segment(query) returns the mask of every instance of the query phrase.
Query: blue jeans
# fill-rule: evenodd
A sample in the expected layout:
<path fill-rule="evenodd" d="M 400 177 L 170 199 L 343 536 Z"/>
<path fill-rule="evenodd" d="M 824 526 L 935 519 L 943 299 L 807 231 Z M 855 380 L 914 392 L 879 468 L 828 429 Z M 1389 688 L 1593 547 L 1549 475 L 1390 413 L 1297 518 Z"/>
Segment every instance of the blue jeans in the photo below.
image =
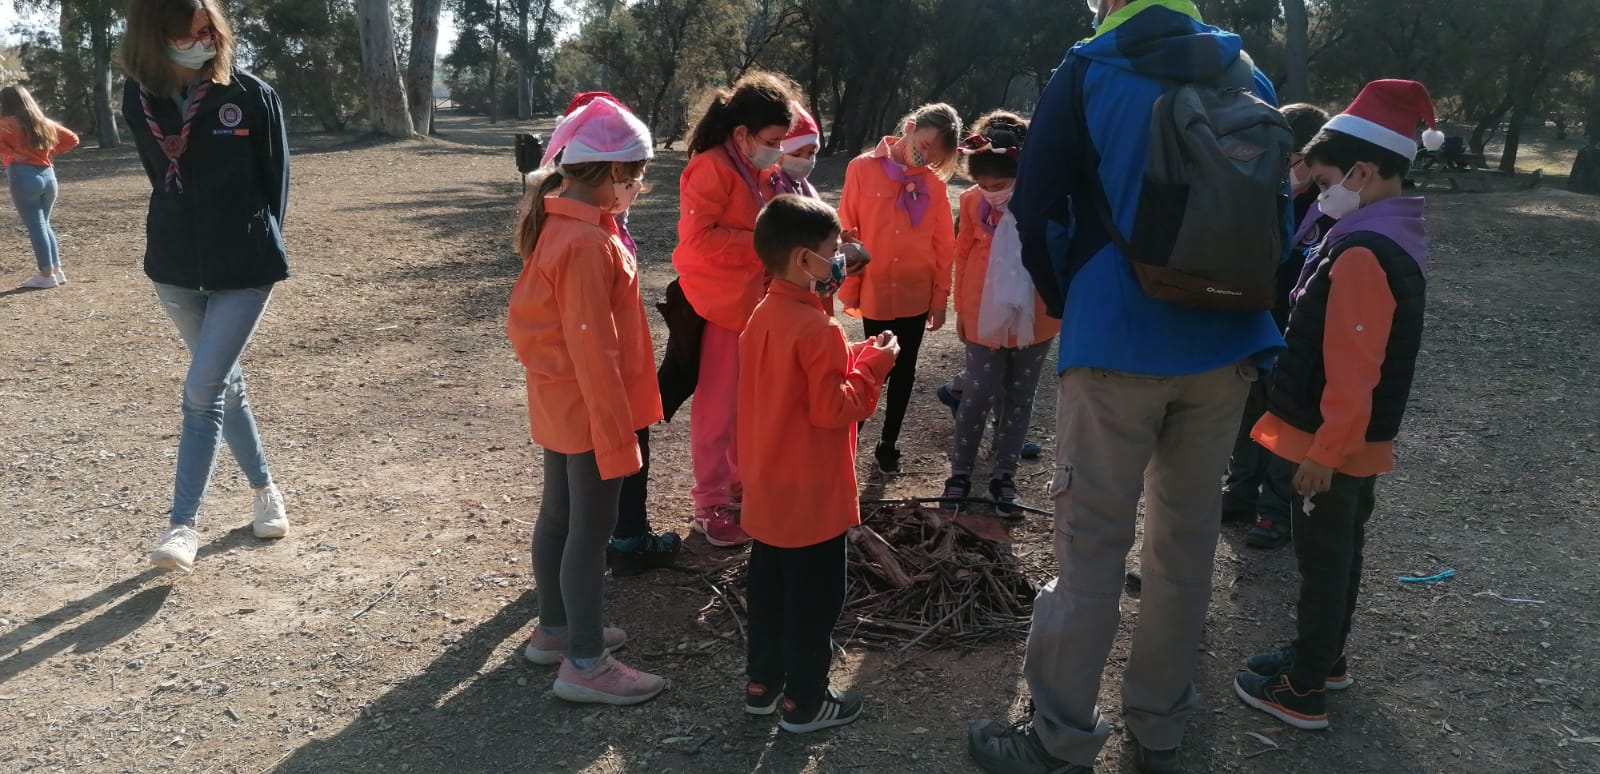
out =
<path fill-rule="evenodd" d="M 27 229 L 40 273 L 48 273 L 61 267 L 59 248 L 56 236 L 49 221 L 58 193 L 58 184 L 52 167 L 41 167 L 13 161 L 8 167 L 9 188 L 15 205 L 23 223 Z"/>
<path fill-rule="evenodd" d="M 259 489 L 272 483 L 256 423 L 248 402 L 239 361 L 266 308 L 273 287 L 269 286 L 236 290 L 204 291 L 157 283 L 155 290 L 193 357 L 186 376 L 182 400 L 182 427 L 179 441 L 173 505 L 170 518 L 172 524 L 193 526 L 216 460 L 219 438 L 225 441 L 251 486 Z"/>

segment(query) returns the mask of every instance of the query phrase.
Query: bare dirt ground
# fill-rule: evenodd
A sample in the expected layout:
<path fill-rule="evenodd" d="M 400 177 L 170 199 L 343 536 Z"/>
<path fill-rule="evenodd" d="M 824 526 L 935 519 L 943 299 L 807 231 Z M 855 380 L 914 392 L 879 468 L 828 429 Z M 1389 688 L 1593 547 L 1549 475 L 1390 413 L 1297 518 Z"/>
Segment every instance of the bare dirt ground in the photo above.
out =
<path fill-rule="evenodd" d="M 288 539 L 266 544 L 248 533 L 248 489 L 225 452 L 202 514 L 207 544 L 192 577 L 147 571 L 143 556 L 165 522 L 179 422 L 177 395 L 187 357 L 140 270 L 145 181 L 129 151 L 80 150 L 62 159 L 57 226 L 72 284 L 54 291 L 0 293 L 0 772 L 414 772 L 968 772 L 964 725 L 973 716 L 1016 717 L 1025 703 L 1020 642 L 918 655 L 850 649 L 834 677 L 868 693 L 868 716 L 840 731 L 799 740 L 739 712 L 743 652 L 736 638 L 698 622 L 712 594 L 692 572 L 608 581 L 609 618 L 630 630 L 629 661 L 673 678 L 672 690 L 643 708 L 568 706 L 550 694 L 551 672 L 522 663 L 517 650 L 534 610 L 526 548 L 540 492 L 538 452 L 527 440 L 522 374 L 502 333 L 505 302 L 520 265 L 506 245 L 517 186 L 506 127 L 449 119 L 449 143 L 369 144 L 336 137 L 297 137 L 289 233 L 295 278 L 281 285 L 245 362 L 255 407 L 296 527 Z M 1246 550 L 1237 527 L 1225 530 L 1199 683 L 1205 700 L 1185 744 L 1193 772 L 1575 772 L 1600 770 L 1600 514 L 1597 409 L 1600 404 L 1600 201 L 1543 188 L 1529 193 L 1437 196 L 1430 201 L 1435 251 L 1428 334 L 1398 472 L 1382 481 L 1352 655 L 1356 687 L 1332 699 L 1334 731 L 1293 733 L 1235 701 L 1227 683 L 1244 658 L 1291 633 L 1296 575 L 1292 555 Z M 949 331 L 930 337 L 914 407 L 907 473 L 886 485 L 888 495 L 934 494 L 943 477 L 950 420 L 932 390 L 958 363 Z M 650 174 L 657 188 L 634 211 L 650 297 L 670 280 L 680 154 L 667 153 Z M 651 497 L 657 525 L 682 529 L 689 513 L 686 421 L 661 426 Z M 1019 554 L 1042 575 L 1051 565 L 1048 523 L 1036 519 L 1017 531 Z M 1121 664 L 1139 600 L 1131 595 L 1101 698 L 1115 722 Z M 25 236 L 9 225 L 0 231 L 2 269 L 17 282 L 32 269 Z M 1037 504 L 1050 474 L 1049 456 L 1024 468 L 1023 486 Z M 692 539 L 685 563 L 714 570 L 729 554 Z M 1450 568 L 1459 575 L 1437 586 L 1400 585 L 1397 576 Z M 1044 385 L 1035 437 L 1050 447 L 1053 398 Z M 1125 771 L 1119 732 L 1101 760 L 1101 771 Z M 843 161 L 828 161 L 819 176 L 836 196 Z"/>

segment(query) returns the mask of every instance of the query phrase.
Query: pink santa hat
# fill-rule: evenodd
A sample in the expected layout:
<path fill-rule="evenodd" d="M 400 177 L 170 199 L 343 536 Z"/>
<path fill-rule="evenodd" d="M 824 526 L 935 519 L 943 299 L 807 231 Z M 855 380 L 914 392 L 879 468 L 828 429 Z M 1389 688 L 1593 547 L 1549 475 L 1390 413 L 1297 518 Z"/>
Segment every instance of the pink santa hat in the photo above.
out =
<path fill-rule="evenodd" d="M 1434 106 L 1426 87 L 1422 83 L 1406 80 L 1387 79 L 1370 82 L 1344 112 L 1332 118 L 1323 128 L 1360 138 L 1414 161 L 1417 153 L 1415 134 L 1419 122 L 1429 127 L 1422 135 L 1423 146 L 1433 151 L 1441 148 L 1446 136 L 1438 130 Z"/>
<path fill-rule="evenodd" d="M 547 147 L 543 163 L 549 165 L 559 152 L 562 165 L 590 162 L 633 162 L 653 159 L 653 144 L 648 127 L 617 101 L 603 97 L 597 97 L 567 114 L 557 125 Z"/>
<path fill-rule="evenodd" d="M 781 152 L 785 154 L 792 154 L 812 145 L 820 145 L 820 128 L 814 118 L 797 102 L 793 102 L 791 108 L 795 117 L 789 133 L 782 141 L 780 145 Z"/>

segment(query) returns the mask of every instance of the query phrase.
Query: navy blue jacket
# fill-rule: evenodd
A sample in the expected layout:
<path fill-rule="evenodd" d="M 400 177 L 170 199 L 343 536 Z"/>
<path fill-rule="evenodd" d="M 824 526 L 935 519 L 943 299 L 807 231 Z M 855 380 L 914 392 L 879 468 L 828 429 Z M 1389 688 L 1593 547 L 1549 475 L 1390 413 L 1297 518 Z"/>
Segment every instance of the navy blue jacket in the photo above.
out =
<path fill-rule="evenodd" d="M 272 284 L 289 276 L 282 230 L 289 183 L 289 151 L 283 106 L 276 92 L 256 76 L 235 68 L 229 86 L 212 85 L 197 110 L 179 166 L 184 191 L 167 190 L 166 177 L 169 162 L 149 129 L 136 82 L 129 78 L 124 87 L 123 113 L 153 188 L 146 223 L 147 241 L 144 265 L 147 276 L 155 282 L 205 290 L 238 289 Z M 177 136 L 183 124 L 178 105 L 171 97 L 149 97 L 154 119 L 166 136 Z"/>
<path fill-rule="evenodd" d="M 1113 218 L 1124 233 L 1133 231 L 1142 185 L 1152 106 L 1170 81 L 1204 80 L 1224 72 L 1238 58 L 1243 46 L 1238 36 L 1204 24 L 1191 0 L 1137 0 L 1111 15 L 1095 36 L 1073 47 L 1046 87 L 1032 121 L 1010 206 L 1021 236 L 1023 262 L 1053 314 L 1063 319 L 1057 368 L 1088 367 L 1155 376 L 1175 376 L 1202 373 L 1250 358 L 1265 367 L 1284 345 L 1270 313 L 1221 312 L 1177 306 L 1148 297 L 1094 213 L 1089 186 L 1102 186 Z M 1270 103 L 1277 101 L 1271 83 L 1257 71 L 1254 93 Z"/>

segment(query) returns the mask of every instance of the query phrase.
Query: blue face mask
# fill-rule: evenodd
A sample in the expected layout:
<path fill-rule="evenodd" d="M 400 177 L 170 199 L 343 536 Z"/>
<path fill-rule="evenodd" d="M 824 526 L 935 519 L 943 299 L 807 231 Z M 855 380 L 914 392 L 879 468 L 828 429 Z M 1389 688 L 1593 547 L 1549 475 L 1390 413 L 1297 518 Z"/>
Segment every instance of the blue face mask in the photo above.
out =
<path fill-rule="evenodd" d="M 818 279 L 813 275 L 811 279 L 811 289 L 820 295 L 826 296 L 835 292 L 841 287 L 846 276 L 846 260 L 842 254 L 836 254 L 829 259 L 813 251 L 808 251 L 813 255 L 826 261 L 830 264 L 829 276 L 825 279 Z"/>
<path fill-rule="evenodd" d="M 215 44 L 207 40 L 187 49 L 182 49 L 169 44 L 167 53 L 170 60 L 182 67 L 193 70 L 200 70 L 216 56 Z"/>

